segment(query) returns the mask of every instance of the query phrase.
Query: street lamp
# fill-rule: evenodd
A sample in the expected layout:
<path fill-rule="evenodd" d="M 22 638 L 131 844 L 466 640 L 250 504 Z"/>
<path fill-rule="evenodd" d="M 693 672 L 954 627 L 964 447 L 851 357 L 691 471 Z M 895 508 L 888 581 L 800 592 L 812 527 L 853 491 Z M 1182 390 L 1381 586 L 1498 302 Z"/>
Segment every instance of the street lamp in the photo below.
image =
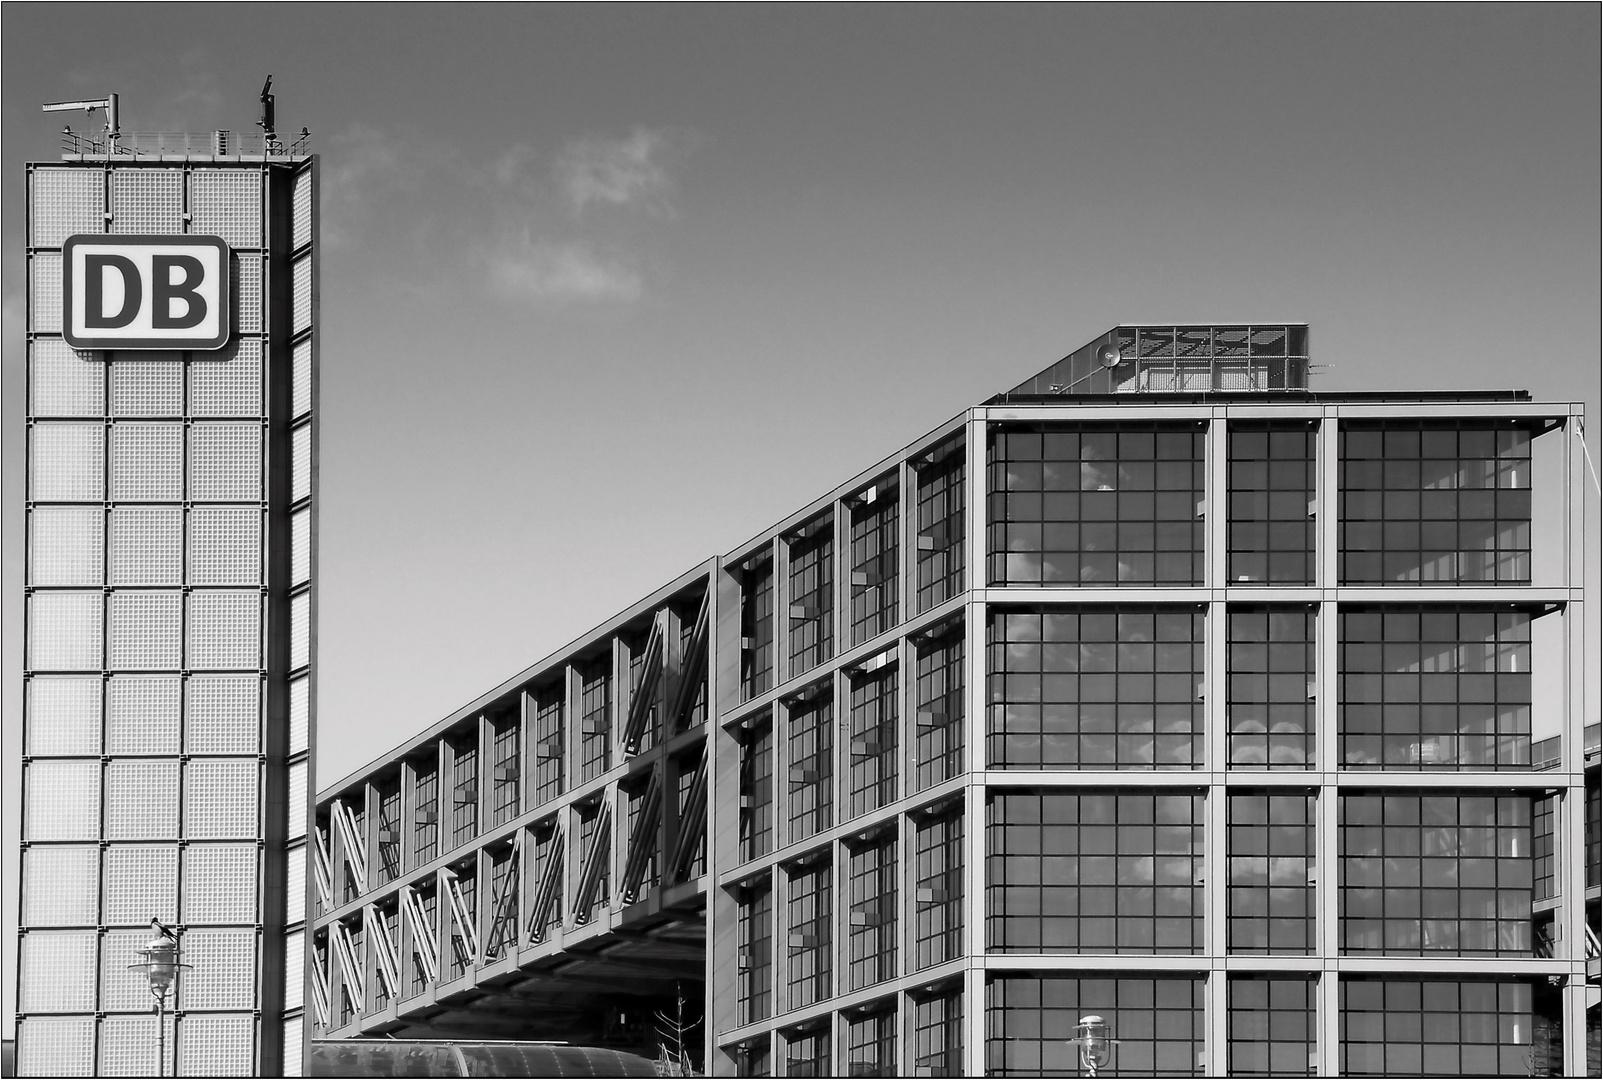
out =
<path fill-rule="evenodd" d="M 1076 1028 L 1075 1044 L 1078 1049 L 1081 1062 L 1090 1076 L 1096 1076 L 1099 1069 L 1108 1065 L 1118 1040 L 1112 1038 L 1111 1025 L 1100 1015 L 1091 1014 L 1081 1018 Z"/>
<path fill-rule="evenodd" d="M 165 998 L 174 985 L 180 971 L 191 966 L 178 962 L 179 946 L 174 932 L 154 918 L 151 922 L 152 928 L 158 934 L 142 949 L 136 950 L 136 954 L 144 958 L 142 962 L 130 965 L 127 969 L 138 971 L 147 979 L 151 993 L 155 999 L 158 1022 L 158 1077 L 165 1076 Z"/>

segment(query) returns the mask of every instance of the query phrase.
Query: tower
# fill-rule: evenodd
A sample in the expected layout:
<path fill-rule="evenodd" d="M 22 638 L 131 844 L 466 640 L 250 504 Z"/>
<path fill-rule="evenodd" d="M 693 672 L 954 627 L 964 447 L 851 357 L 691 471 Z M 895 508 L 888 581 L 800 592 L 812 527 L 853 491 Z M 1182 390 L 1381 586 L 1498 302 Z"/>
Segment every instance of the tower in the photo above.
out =
<path fill-rule="evenodd" d="M 152 1000 L 133 964 L 153 918 L 177 928 L 184 963 L 166 1036 L 166 1075 L 296 1075 L 300 1068 L 306 819 L 314 721 L 317 245 L 315 160 L 302 141 L 288 147 L 273 136 L 127 134 L 96 139 L 69 135 L 62 161 L 28 165 L 27 440 L 23 791 L 17 1050 L 19 1075 L 150 1075 L 158 1072 Z"/>

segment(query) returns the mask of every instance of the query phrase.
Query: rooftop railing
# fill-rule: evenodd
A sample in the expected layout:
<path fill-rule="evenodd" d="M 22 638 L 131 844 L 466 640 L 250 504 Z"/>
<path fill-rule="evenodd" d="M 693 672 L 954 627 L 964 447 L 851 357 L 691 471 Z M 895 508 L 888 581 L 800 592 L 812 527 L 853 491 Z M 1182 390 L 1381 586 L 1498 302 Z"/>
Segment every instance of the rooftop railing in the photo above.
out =
<path fill-rule="evenodd" d="M 295 156 L 307 154 L 310 133 L 304 129 L 290 140 L 260 132 L 240 133 L 228 130 L 217 130 L 206 132 L 123 132 L 115 138 L 107 133 L 79 133 L 68 127 L 63 130 L 63 152 L 69 155 L 117 157 L 216 156 Z"/>

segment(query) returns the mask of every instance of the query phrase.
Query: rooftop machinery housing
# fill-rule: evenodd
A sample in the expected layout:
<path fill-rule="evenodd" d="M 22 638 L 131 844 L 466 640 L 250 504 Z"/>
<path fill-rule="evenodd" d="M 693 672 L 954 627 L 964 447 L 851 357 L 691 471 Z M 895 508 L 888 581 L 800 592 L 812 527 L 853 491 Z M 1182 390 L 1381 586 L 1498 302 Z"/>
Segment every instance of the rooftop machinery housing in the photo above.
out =
<path fill-rule="evenodd" d="M 318 1037 L 556 1038 L 673 1058 L 682 1050 L 713 1075 L 1079 1075 L 1081 1017 L 1105 1017 L 1115 1042 L 1100 1075 L 1581 1075 L 1596 1035 L 1599 872 L 1597 730 L 1583 718 L 1581 407 L 1510 392 L 1320 394 L 1309 390 L 1306 325 L 1119 326 L 1021 385 L 953 418 L 732 550 L 710 559 L 320 794 L 312 836 L 315 895 L 309 993 Z"/>
<path fill-rule="evenodd" d="M 16 1063 L 19 1075 L 286 1075 L 302 1069 L 306 836 L 314 725 L 317 300 L 317 176 L 314 156 L 273 136 L 120 134 L 105 138 L 72 136 L 61 161 L 27 166 L 27 435 L 23 805 Z M 152 995 L 133 965 L 155 919 L 173 928 L 190 969 L 179 974 L 159 1063 Z"/>

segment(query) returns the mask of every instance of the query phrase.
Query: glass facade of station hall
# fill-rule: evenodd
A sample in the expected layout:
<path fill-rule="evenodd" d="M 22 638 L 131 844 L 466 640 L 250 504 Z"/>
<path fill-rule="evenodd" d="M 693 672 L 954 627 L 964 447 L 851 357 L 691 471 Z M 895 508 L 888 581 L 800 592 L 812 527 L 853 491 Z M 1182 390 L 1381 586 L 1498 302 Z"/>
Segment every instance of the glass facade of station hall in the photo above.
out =
<path fill-rule="evenodd" d="M 271 1075 L 300 1070 L 305 841 L 312 731 L 316 181 L 312 156 L 283 146 L 225 149 L 218 131 L 201 151 L 143 146 L 136 135 L 117 147 L 91 146 L 28 169 L 26 579 L 17 1063 L 19 1075 Z M 218 237 L 230 252 L 233 304 L 224 348 L 206 352 L 77 350 L 63 338 L 63 246 L 69 236 Z M 166 1061 L 158 1064 L 151 993 L 135 964 L 155 918 L 176 929 L 186 964 L 169 1002 Z"/>
<path fill-rule="evenodd" d="M 1118 1045 L 1100 1075 L 1557 1075 L 1584 1071 L 1588 1023 L 1596 1025 L 1596 832 L 1587 830 L 1589 728 L 1582 713 L 1580 407 L 1515 393 L 1319 394 L 1308 391 L 1306 326 L 1118 327 L 1019 387 L 949 421 L 700 571 L 712 630 L 705 658 L 708 828 L 705 865 L 662 877 L 705 931 L 702 1040 L 708 1072 L 727 1075 L 1079 1075 L 1073 1028 L 1088 1013 L 1108 1018 Z M 596 961 L 614 946 L 583 925 L 604 910 L 619 931 L 635 897 L 596 891 L 588 856 L 508 893 L 520 953 L 510 969 L 466 966 L 415 1018 L 439 1031 L 478 1015 L 512 1016 L 505 984 Z M 582 766 L 595 733 L 633 722 L 630 696 L 598 703 L 581 732 L 551 730 L 532 691 L 509 722 Z M 322 807 L 374 796 L 379 773 L 448 742 L 479 704 L 322 794 Z M 660 813 L 639 834 L 620 794 L 594 811 L 622 874 L 636 849 L 670 853 Z M 583 828 L 557 783 L 522 803 L 528 821 Z M 581 641 L 561 665 L 569 706 L 588 710 Z M 593 766 L 629 790 L 633 751 L 614 741 Z M 405 1030 L 397 1016 L 354 1007 L 343 1031 Z M 347 934 L 322 978 L 370 968 Z M 607 665 L 619 687 L 630 647 Z"/>

